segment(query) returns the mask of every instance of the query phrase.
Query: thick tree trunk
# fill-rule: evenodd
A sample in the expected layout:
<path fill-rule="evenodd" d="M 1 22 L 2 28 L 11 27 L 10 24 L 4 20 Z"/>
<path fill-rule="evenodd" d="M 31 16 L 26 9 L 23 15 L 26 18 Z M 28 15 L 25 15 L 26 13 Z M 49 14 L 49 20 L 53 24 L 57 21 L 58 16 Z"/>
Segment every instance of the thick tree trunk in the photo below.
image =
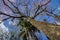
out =
<path fill-rule="evenodd" d="M 45 22 L 35 21 L 34 19 L 28 18 L 28 21 L 33 25 L 39 30 L 45 33 L 50 39 L 51 40 L 60 40 L 60 26 L 52 24 L 50 24 Z"/>

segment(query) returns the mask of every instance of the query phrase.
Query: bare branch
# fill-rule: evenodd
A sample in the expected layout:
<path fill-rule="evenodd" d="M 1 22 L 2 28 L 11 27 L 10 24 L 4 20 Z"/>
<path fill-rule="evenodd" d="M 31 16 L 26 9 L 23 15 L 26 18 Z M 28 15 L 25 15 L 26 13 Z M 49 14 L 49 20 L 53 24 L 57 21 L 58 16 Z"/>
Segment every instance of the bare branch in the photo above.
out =
<path fill-rule="evenodd" d="M 23 14 L 19 11 L 18 7 L 15 6 L 12 2 L 8 0 L 10 2 L 8 3 L 12 3 L 10 4 L 17 10 L 16 14 L 17 13 L 21 15 Z"/>
<path fill-rule="evenodd" d="M 42 5 L 40 6 L 45 6 L 46 5 L 50 2 L 52 1 L 50 0 L 46 0 L 46 2 Z"/>
<path fill-rule="evenodd" d="M 50 12 L 47 10 L 45 11 L 49 13 L 46 13 L 46 15 L 54 17 L 54 19 L 60 19 L 60 15 L 55 14 L 54 12 L 56 8 L 54 9 L 53 10 L 52 7 Z"/>
<path fill-rule="evenodd" d="M 17 7 L 9 0 L 7 1 L 10 2 L 13 7 L 17 9 Z"/>
<path fill-rule="evenodd" d="M 46 0 L 46 2 L 42 5 L 40 1 L 40 6 L 38 3 L 38 8 L 36 12 L 35 13 L 37 13 L 37 11 L 41 8 L 39 7 L 45 6 L 52 0 Z"/>
<path fill-rule="evenodd" d="M 2 21 L 5 21 L 11 18 L 9 16 L 8 18 L 2 19 Z"/>
<path fill-rule="evenodd" d="M 16 7 L 12 4 L 13 3 L 8 0 L 12 5 L 13 6 L 16 8 L 17 12 L 13 10 L 10 6 L 6 4 L 4 0 L 2 0 L 5 6 L 7 6 L 14 14 L 18 14 L 17 13 L 21 15 L 23 14 L 19 11 L 18 7 Z"/>
<path fill-rule="evenodd" d="M 60 18 L 60 16 L 56 15 L 56 14 L 54 14 L 54 12 L 56 8 L 54 9 L 51 8 L 51 11 L 50 12 L 47 9 L 46 12 L 50 13 L 50 14 L 46 14 L 52 16 L 53 15 L 53 17 L 55 17 L 55 18 Z M 51 15 L 51 14 L 53 14 Z"/>
<path fill-rule="evenodd" d="M 47 2 L 45 2 L 42 6 L 40 2 L 40 6 L 39 4 L 38 7 L 36 11 L 35 12 L 33 19 L 37 16 L 44 11 L 47 11 L 45 10 L 46 8 L 41 11 L 42 12 L 37 13 L 39 9 L 43 6 L 45 6 L 52 0 L 47 0 Z"/>
<path fill-rule="evenodd" d="M 5 6 L 6 6 L 10 9 L 11 9 L 12 12 L 15 13 L 11 7 L 6 4 L 4 0 L 2 0 Z"/>
<path fill-rule="evenodd" d="M 38 5 L 38 7 L 35 13 L 35 16 L 40 8 L 40 5 Z"/>
<path fill-rule="evenodd" d="M 33 19 L 38 16 L 38 15 L 44 11 L 44 8 L 43 10 L 37 13 L 36 12 L 36 16 L 35 14 L 33 18 L 32 16 Z"/>
<path fill-rule="evenodd" d="M 18 18 L 27 17 L 25 16 L 19 16 L 21 17 L 12 16 L 2 12 L 0 12 L 0 15 L 4 15 L 12 18 Z"/>

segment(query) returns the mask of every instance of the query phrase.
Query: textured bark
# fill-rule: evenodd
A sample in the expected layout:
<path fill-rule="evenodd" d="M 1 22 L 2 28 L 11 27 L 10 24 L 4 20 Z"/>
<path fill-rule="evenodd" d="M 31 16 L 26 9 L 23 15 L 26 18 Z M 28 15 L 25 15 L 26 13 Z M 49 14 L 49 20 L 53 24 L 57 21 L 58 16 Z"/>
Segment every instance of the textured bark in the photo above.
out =
<path fill-rule="evenodd" d="M 51 40 L 60 40 L 60 26 L 58 25 L 56 25 L 44 22 L 37 21 L 28 17 L 28 21 L 33 25 L 39 30 L 45 33 L 50 39 Z"/>

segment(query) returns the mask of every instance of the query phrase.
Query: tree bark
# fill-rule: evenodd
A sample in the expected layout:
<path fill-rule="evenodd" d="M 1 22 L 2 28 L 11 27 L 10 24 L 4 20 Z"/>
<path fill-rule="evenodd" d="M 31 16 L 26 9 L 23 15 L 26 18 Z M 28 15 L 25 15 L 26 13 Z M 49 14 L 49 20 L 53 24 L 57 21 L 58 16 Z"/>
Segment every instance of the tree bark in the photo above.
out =
<path fill-rule="evenodd" d="M 37 21 L 33 19 L 32 20 L 29 16 L 28 18 L 28 20 L 33 26 L 34 24 L 34 28 L 35 27 L 39 30 L 46 34 L 49 38 L 51 40 L 60 40 L 60 25 L 56 25 L 44 22 Z"/>

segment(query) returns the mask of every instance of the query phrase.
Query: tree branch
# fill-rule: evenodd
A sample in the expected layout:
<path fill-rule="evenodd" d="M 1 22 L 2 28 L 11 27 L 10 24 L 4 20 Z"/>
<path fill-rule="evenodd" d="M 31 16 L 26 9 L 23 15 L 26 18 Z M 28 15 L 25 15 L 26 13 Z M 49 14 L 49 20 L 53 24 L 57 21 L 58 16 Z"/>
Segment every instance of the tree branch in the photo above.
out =
<path fill-rule="evenodd" d="M 19 16 L 21 17 L 12 16 L 2 12 L 0 12 L 0 15 L 4 15 L 12 18 L 18 18 L 27 17 L 25 16 Z"/>
<path fill-rule="evenodd" d="M 35 13 L 37 14 L 33 16 L 35 17 L 31 17 L 34 19 L 41 13 L 45 10 L 43 8 L 43 10 L 37 13 Z"/>
<path fill-rule="evenodd" d="M 19 7 L 17 7 L 9 0 L 8 0 L 9 4 L 10 2 L 12 6 L 17 9 Z"/>
<path fill-rule="evenodd" d="M 21 15 L 23 14 L 19 11 L 18 7 L 14 6 L 14 4 L 10 1 L 8 0 L 15 9 L 17 9 L 17 12 L 16 13 L 20 14 Z"/>
<path fill-rule="evenodd" d="M 17 13 L 21 15 L 23 14 L 19 11 L 18 7 L 14 6 L 13 3 L 8 0 L 14 8 L 17 8 L 15 9 L 19 12 L 14 11 L 10 6 L 6 4 L 4 0 L 2 0 L 5 6 L 7 6 L 14 14 L 18 14 Z"/>
<path fill-rule="evenodd" d="M 11 18 L 9 16 L 8 18 L 2 19 L 2 21 L 5 21 Z"/>
<path fill-rule="evenodd" d="M 46 2 L 42 5 L 40 6 L 45 6 L 46 5 L 50 2 L 52 1 L 50 0 L 46 0 Z"/>
<path fill-rule="evenodd" d="M 41 5 L 38 5 L 37 11 L 36 9 L 33 19 L 41 13 L 44 11 L 42 10 L 41 12 L 37 13 L 39 9 L 43 6 L 45 6 L 52 0 L 46 0 L 48 1 L 43 4 L 44 5 L 39 4 Z"/>

